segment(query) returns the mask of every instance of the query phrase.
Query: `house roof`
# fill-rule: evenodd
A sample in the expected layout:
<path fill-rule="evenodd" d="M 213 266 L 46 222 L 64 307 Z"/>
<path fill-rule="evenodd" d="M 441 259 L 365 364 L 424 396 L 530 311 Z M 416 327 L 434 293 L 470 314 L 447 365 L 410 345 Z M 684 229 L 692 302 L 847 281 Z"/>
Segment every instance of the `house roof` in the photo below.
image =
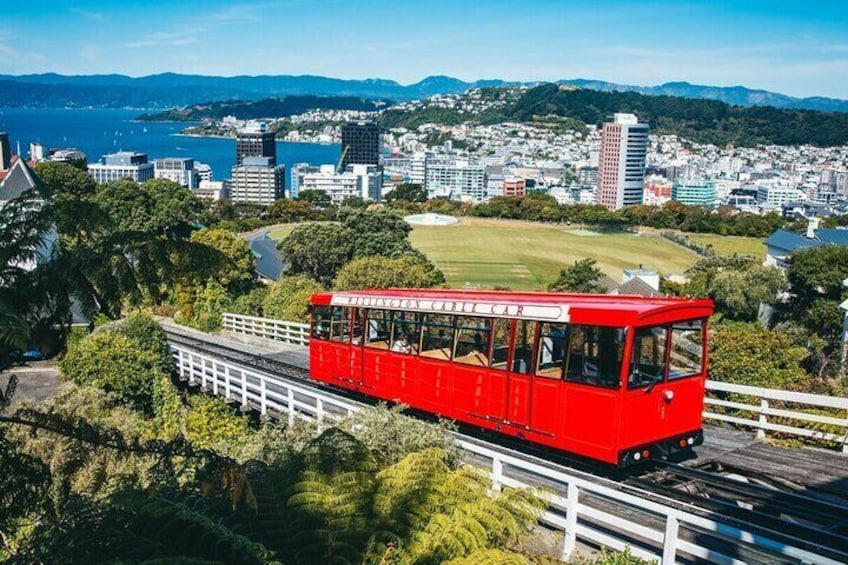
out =
<path fill-rule="evenodd" d="M 267 232 L 264 232 L 256 237 L 249 240 L 249 245 L 251 250 L 257 259 L 257 273 L 262 277 L 271 280 L 277 280 L 282 274 L 286 266 L 279 251 L 276 246 L 276 241 L 268 237 Z"/>
<path fill-rule="evenodd" d="M 650 297 L 663 297 L 664 294 L 655 289 L 638 277 L 634 277 L 619 286 L 617 294 L 626 295 L 634 295 Z"/>
<path fill-rule="evenodd" d="M 26 192 L 40 187 L 40 181 L 27 165 L 25 161 L 21 159 L 16 159 L 0 181 L 0 202 L 12 200 L 19 197 Z"/>
<path fill-rule="evenodd" d="M 841 246 L 848 246 L 848 230 L 842 229 L 825 229 L 823 228 L 815 230 L 815 234 L 818 239 L 823 242 Z"/>
<path fill-rule="evenodd" d="M 767 238 L 764 243 L 766 246 L 784 250 L 791 253 L 798 249 L 816 247 L 822 244 L 820 240 L 809 239 L 801 235 L 782 229 L 778 229 Z"/>

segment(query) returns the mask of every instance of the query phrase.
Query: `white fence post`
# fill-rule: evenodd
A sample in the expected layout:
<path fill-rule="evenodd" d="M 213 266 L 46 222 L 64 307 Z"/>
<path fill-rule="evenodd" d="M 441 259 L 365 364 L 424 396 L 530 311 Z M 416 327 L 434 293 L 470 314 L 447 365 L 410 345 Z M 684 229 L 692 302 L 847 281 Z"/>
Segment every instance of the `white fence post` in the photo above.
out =
<path fill-rule="evenodd" d="M 568 561 L 576 547 L 577 539 L 577 522 L 578 506 L 579 502 L 578 497 L 579 493 L 577 485 L 573 482 L 570 482 L 567 487 L 566 524 L 561 557 L 561 561 Z"/>
<path fill-rule="evenodd" d="M 762 397 L 760 405 L 760 411 L 758 421 L 760 426 L 756 434 L 757 439 L 764 439 L 766 426 L 768 422 L 767 413 L 769 406 L 768 399 Z"/>
<path fill-rule="evenodd" d="M 501 460 L 496 457 L 492 459 L 492 490 L 498 492 L 502 491 L 503 464 Z"/>
<path fill-rule="evenodd" d="M 294 402 L 295 402 L 293 389 L 290 386 L 288 389 L 288 426 L 291 427 L 294 425 L 295 413 L 295 407 Z"/>
<path fill-rule="evenodd" d="M 267 387 L 265 378 L 260 378 L 260 414 L 264 417 L 267 413 Z"/>
<path fill-rule="evenodd" d="M 668 515 L 666 520 L 665 535 L 664 534 L 662 565 L 674 565 L 676 558 L 679 528 L 679 520 L 673 515 Z"/>

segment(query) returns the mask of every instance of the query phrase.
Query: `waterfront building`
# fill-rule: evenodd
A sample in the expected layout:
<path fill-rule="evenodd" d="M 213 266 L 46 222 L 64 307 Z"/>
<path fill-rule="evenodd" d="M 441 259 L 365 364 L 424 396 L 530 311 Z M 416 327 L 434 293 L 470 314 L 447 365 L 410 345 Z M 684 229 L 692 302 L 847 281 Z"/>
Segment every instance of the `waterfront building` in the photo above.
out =
<path fill-rule="evenodd" d="M 195 166 L 193 158 L 159 158 L 154 160 L 154 177 L 171 180 L 190 190 L 194 190 L 197 186 L 198 182 L 195 176 Z"/>
<path fill-rule="evenodd" d="M 276 144 L 274 132 L 268 131 L 267 126 L 264 122 L 252 122 L 237 132 L 236 147 L 236 166 L 240 166 L 244 164 L 244 160 L 249 157 L 261 157 L 270 159 L 271 166 L 276 166 Z"/>
<path fill-rule="evenodd" d="M 690 181 L 685 182 L 674 182 L 672 188 L 671 199 L 686 205 L 701 206 L 712 206 L 718 202 L 715 184 L 709 181 L 704 182 Z"/>
<path fill-rule="evenodd" d="M 604 123 L 601 133 L 601 145 L 599 157 L 597 190 L 596 195 L 597 203 L 611 210 L 618 210 L 625 206 L 639 204 L 643 202 L 643 185 L 645 174 L 645 162 L 648 145 L 649 124 L 639 123 L 635 115 L 618 113 L 613 115 L 613 121 Z"/>
<path fill-rule="evenodd" d="M 230 199 L 234 202 L 242 202 L 263 205 L 268 205 L 275 201 L 284 197 L 285 177 L 285 169 L 283 165 L 275 166 L 273 157 L 245 157 L 242 164 L 232 168 L 229 186 Z"/>
<path fill-rule="evenodd" d="M 473 164 L 466 161 L 446 162 L 428 162 L 426 167 L 425 186 L 429 198 L 447 198 L 468 201 L 483 201 L 486 196 L 484 166 Z"/>
<path fill-rule="evenodd" d="M 97 183 L 104 183 L 124 178 L 128 178 L 140 183 L 155 178 L 155 168 L 153 163 L 149 163 L 147 154 L 134 152 L 123 151 L 117 153 L 104 155 L 101 162 L 88 165 L 88 171 Z"/>
<path fill-rule="evenodd" d="M 45 148 L 41 143 L 31 142 L 29 148 L 29 152 L 30 160 L 34 162 L 39 162 L 47 160 L 49 156 L 49 150 Z"/>
<path fill-rule="evenodd" d="M 344 124 L 341 130 L 341 143 L 342 149 L 341 168 L 344 169 L 351 164 L 379 165 L 380 141 L 379 128 L 376 123 L 367 121 L 357 121 Z"/>
<path fill-rule="evenodd" d="M 368 200 L 379 202 L 381 198 L 382 188 L 382 172 L 379 166 L 355 164 L 347 166 L 343 172 L 337 173 L 333 164 L 319 166 L 318 171 L 299 172 L 298 189 L 301 193 L 306 190 L 320 190 L 325 192 L 330 198 L 333 204 L 340 204 L 347 198 L 356 196 Z"/>
<path fill-rule="evenodd" d="M 65 149 L 56 149 L 50 151 L 49 161 L 56 162 L 69 162 L 73 161 L 85 164 L 88 156 L 82 151 L 72 148 L 67 148 Z"/>

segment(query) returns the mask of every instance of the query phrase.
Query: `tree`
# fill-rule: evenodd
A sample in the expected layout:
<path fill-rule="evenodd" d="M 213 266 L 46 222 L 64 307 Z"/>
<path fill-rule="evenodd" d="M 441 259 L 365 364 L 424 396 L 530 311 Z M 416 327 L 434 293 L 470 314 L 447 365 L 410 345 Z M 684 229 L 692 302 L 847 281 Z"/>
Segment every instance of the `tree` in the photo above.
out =
<path fill-rule="evenodd" d="M 314 190 L 310 189 L 299 192 L 298 199 L 307 202 L 312 206 L 319 208 L 324 208 L 329 207 L 332 203 L 331 197 L 323 190 L 318 189 Z"/>
<path fill-rule="evenodd" d="M 278 246 L 284 258 L 290 265 L 288 272 L 293 275 L 304 274 L 326 286 L 330 285 L 341 267 L 350 260 L 357 235 L 342 225 L 331 223 L 311 223 L 297 226 Z"/>
<path fill-rule="evenodd" d="M 263 310 L 265 317 L 289 321 L 305 323 L 309 322 L 309 306 L 311 295 L 316 293 L 323 292 L 324 288 L 315 281 L 304 275 L 297 276 L 285 276 L 274 282 L 269 288 L 263 302 Z"/>
<path fill-rule="evenodd" d="M 428 194 L 426 190 L 423 186 L 417 183 L 403 183 L 398 185 L 391 191 L 384 196 L 384 200 L 388 202 L 392 202 L 400 200 L 421 203 L 426 202 L 428 198 Z"/>
<path fill-rule="evenodd" d="M 778 294 L 785 286 L 785 281 L 782 273 L 778 268 L 755 265 L 743 270 L 724 270 L 714 275 L 708 289 L 709 294 L 715 302 L 716 310 L 730 319 L 740 321 L 756 321 L 760 304 L 772 304 L 776 302 Z"/>
<path fill-rule="evenodd" d="M 379 256 L 357 258 L 346 264 L 338 273 L 332 286 L 337 290 L 368 289 L 403 288 L 425 288 L 434 286 L 439 283 L 434 281 L 433 267 L 425 260 L 410 256 L 402 256 L 395 259 Z"/>
<path fill-rule="evenodd" d="M 285 223 L 292 223 L 301 221 L 312 217 L 312 208 L 309 202 L 305 200 L 293 199 L 280 199 L 275 201 L 267 207 L 266 214 L 268 218 L 275 219 Z"/>
<path fill-rule="evenodd" d="M 352 258 L 364 257 L 377 255 L 394 258 L 410 254 L 416 254 L 408 238 L 411 228 L 407 222 L 393 210 L 382 208 L 370 209 L 372 210 L 352 209 L 341 209 L 339 218 L 345 228 L 357 235 L 353 243 Z"/>
<path fill-rule="evenodd" d="M 575 262 L 572 266 L 566 267 L 561 270 L 557 279 L 548 286 L 548 290 L 557 292 L 595 293 L 600 292 L 603 288 L 597 283 L 603 273 L 596 266 L 596 260 L 587 258 Z"/>
<path fill-rule="evenodd" d="M 227 288 L 228 292 L 232 294 L 243 294 L 252 288 L 255 280 L 256 260 L 246 240 L 228 231 L 219 229 L 202 229 L 191 233 L 190 242 L 195 245 L 187 248 L 191 256 L 190 266 L 191 270 L 187 275 L 204 282 L 209 278 L 213 278 Z"/>
<path fill-rule="evenodd" d="M 813 248 L 803 249 L 793 254 L 787 274 L 792 297 L 787 307 L 787 318 L 800 322 L 812 331 L 836 345 L 839 340 L 842 322 L 838 307 L 845 294 L 842 282 L 848 275 L 848 247 L 828 245 Z"/>

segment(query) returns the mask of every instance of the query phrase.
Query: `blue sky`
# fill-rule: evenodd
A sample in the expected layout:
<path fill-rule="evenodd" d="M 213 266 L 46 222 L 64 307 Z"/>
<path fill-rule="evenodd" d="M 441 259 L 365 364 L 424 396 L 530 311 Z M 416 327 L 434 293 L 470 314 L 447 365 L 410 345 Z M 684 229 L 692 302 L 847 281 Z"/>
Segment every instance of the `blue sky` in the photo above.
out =
<path fill-rule="evenodd" d="M 120 73 L 136 76 L 165 72 L 224 75 L 312 74 L 346 78 L 388 78 L 407 84 L 437 73 L 464 79 L 553 80 L 563 78 L 590 78 L 630 84 L 651 85 L 674 80 L 725 86 L 740 84 L 800 96 L 820 95 L 848 99 L 848 3 L 807 1 L 637 1 L 499 0 L 268 0 L 218 1 L 170 0 L 76 1 L 6 2 L 0 22 L 0 74 L 55 72 L 66 74 Z"/>

